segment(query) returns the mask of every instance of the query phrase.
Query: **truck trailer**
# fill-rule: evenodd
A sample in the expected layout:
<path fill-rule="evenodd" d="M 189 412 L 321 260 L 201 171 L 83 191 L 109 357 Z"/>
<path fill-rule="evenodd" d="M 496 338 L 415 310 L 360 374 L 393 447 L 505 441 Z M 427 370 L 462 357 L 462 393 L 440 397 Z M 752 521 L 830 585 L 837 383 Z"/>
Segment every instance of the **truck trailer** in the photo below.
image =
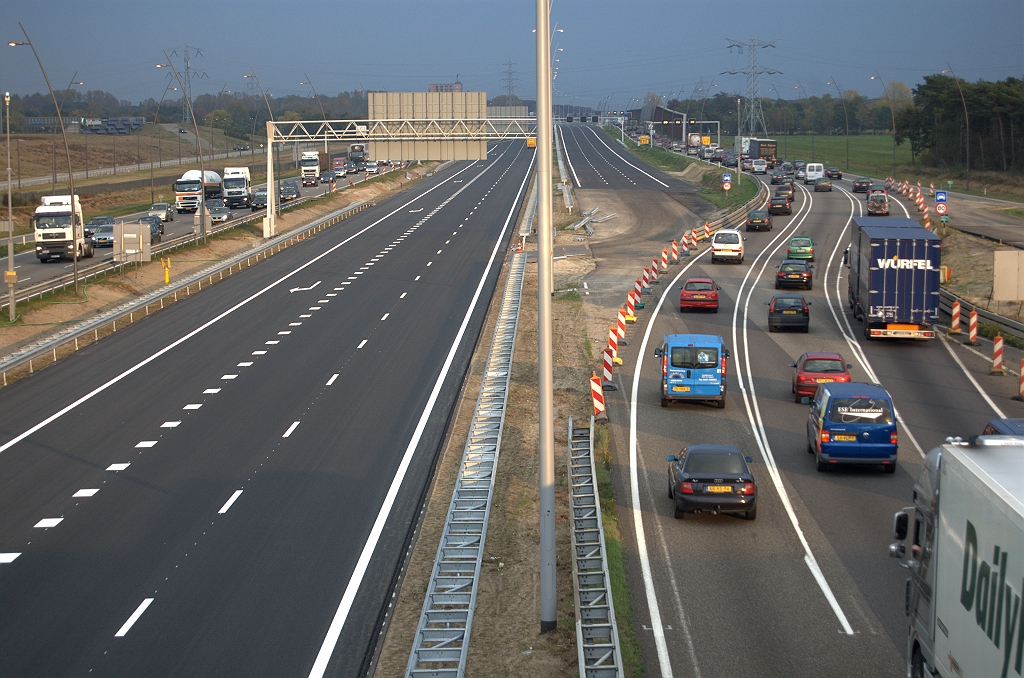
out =
<path fill-rule="evenodd" d="M 850 268 L 848 279 L 848 302 L 856 318 L 864 322 L 865 339 L 884 338 L 930 339 L 936 335 L 931 325 L 938 320 L 941 252 L 941 238 L 911 219 L 890 217 L 874 218 L 854 217 L 851 244 L 844 255 L 844 264 Z"/>
<path fill-rule="evenodd" d="M 946 678 L 1021 676 L 1024 647 L 1024 608 L 1024 436 L 981 435 L 965 443 L 955 438 L 929 452 L 914 488 L 913 526 L 906 509 L 895 514 L 889 555 L 909 571 L 904 604 L 908 622 L 906 673 L 908 678 L 939 676 Z M 911 538 L 909 557 L 903 540 Z"/>
<path fill-rule="evenodd" d="M 777 141 L 769 139 L 761 139 L 751 138 L 747 146 L 750 159 L 764 159 L 769 169 L 774 168 L 777 163 Z"/>
<path fill-rule="evenodd" d="M 93 244 L 91 232 L 87 233 L 84 227 L 81 203 L 78 195 L 62 195 L 41 197 L 41 205 L 37 207 L 31 220 L 34 235 L 36 257 L 42 262 L 60 258 L 75 259 L 77 249 L 77 258 L 91 258 L 93 254 Z"/>

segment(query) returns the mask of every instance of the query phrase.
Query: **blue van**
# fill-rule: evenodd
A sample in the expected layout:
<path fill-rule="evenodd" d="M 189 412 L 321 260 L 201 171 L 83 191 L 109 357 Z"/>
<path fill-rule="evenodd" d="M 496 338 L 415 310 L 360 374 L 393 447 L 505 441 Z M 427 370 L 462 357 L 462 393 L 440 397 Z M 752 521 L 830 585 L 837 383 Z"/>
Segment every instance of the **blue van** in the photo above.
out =
<path fill-rule="evenodd" d="M 846 464 L 881 464 L 888 473 L 895 473 L 898 447 L 896 420 L 892 401 L 888 392 L 881 385 L 853 382 L 819 384 L 811 403 L 807 424 L 808 452 L 816 455 L 817 471 L 826 471 L 831 465 Z"/>
<path fill-rule="evenodd" d="M 729 349 L 725 348 L 722 336 L 698 334 L 671 334 L 664 337 L 661 347 L 655 350 L 655 356 L 661 360 L 661 405 L 666 408 L 671 401 L 695 400 L 716 402 L 718 408 L 724 408 L 726 395 L 726 360 L 730 354 Z"/>

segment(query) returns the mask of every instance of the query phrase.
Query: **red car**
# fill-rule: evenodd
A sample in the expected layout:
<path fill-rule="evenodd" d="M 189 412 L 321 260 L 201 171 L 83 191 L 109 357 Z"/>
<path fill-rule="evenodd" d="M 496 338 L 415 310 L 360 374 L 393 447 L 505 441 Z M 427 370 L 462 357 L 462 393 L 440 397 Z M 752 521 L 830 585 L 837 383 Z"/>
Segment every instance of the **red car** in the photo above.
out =
<path fill-rule="evenodd" d="M 710 278 L 690 278 L 681 286 L 679 304 L 680 312 L 684 312 L 688 309 L 709 309 L 717 313 L 719 306 L 718 292 L 721 288 Z"/>
<path fill-rule="evenodd" d="M 797 362 L 791 363 L 791 367 L 795 368 L 792 381 L 792 391 L 795 395 L 795 401 L 799 403 L 804 396 L 813 396 L 819 384 L 823 383 L 844 382 L 851 382 L 851 377 L 849 369 L 853 366 L 845 362 L 844 358 L 838 353 L 809 352 L 802 355 Z"/>

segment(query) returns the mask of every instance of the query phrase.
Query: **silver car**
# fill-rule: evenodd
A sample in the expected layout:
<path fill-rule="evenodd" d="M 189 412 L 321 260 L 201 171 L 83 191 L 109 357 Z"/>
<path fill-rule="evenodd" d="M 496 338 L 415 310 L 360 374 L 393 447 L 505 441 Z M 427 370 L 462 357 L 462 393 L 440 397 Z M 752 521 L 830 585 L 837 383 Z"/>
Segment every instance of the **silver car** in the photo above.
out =
<path fill-rule="evenodd" d="M 212 222 L 226 222 L 232 218 L 232 212 L 226 207 L 213 207 L 209 209 Z"/>
<path fill-rule="evenodd" d="M 173 221 L 173 206 L 168 203 L 161 202 L 159 203 L 154 203 L 148 211 L 148 216 L 157 216 L 164 222 Z"/>

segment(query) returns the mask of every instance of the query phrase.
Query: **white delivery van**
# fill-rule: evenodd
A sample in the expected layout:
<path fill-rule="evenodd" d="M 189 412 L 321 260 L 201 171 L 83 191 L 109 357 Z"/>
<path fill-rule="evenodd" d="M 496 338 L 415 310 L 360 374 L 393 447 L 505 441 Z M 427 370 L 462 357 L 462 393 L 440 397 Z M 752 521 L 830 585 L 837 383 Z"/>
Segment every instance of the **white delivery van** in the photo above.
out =
<path fill-rule="evenodd" d="M 804 184 L 813 184 L 815 181 L 824 177 L 824 168 L 822 163 L 808 163 L 805 168 L 805 173 Z"/>

